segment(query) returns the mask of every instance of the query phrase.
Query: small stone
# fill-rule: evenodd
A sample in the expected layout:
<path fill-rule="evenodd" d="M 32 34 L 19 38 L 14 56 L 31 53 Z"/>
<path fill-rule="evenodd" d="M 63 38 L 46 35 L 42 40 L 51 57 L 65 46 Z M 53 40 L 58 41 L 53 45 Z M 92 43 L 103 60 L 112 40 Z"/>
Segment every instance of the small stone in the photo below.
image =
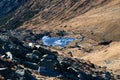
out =
<path fill-rule="evenodd" d="M 29 47 L 34 48 L 35 45 L 33 43 L 29 43 L 28 45 Z"/>
<path fill-rule="evenodd" d="M 52 69 L 45 67 L 41 66 L 38 68 L 38 72 L 41 74 L 49 76 L 56 76 L 60 74 L 56 71 Z"/>
<path fill-rule="evenodd" d="M 25 66 L 30 68 L 33 69 L 37 69 L 38 65 L 36 63 L 25 61 L 24 64 Z"/>
<path fill-rule="evenodd" d="M 102 77 L 105 78 L 106 76 L 106 74 L 102 74 Z"/>
<path fill-rule="evenodd" d="M 8 57 L 11 61 L 13 58 L 12 53 L 10 52 L 6 52 L 7 56 L 7 59 Z"/>
<path fill-rule="evenodd" d="M 41 57 L 45 58 L 49 55 L 47 54 L 46 54 Z"/>
<path fill-rule="evenodd" d="M 25 70 L 23 69 L 20 69 L 16 70 L 16 73 L 22 76 L 26 75 L 25 74 Z"/>
<path fill-rule="evenodd" d="M 67 53 L 72 57 L 73 57 L 73 52 L 71 51 Z"/>
<path fill-rule="evenodd" d="M 78 78 L 82 77 L 80 76 L 82 75 L 78 74 Z"/>
<path fill-rule="evenodd" d="M 112 61 L 108 60 L 103 61 L 106 63 L 104 64 L 112 64 Z"/>
<path fill-rule="evenodd" d="M 92 74 L 92 77 L 96 77 L 98 75 Z"/>
<path fill-rule="evenodd" d="M 35 62 L 39 62 L 38 61 L 40 58 L 38 55 L 30 53 L 29 53 L 25 55 L 27 61 Z"/>
<path fill-rule="evenodd" d="M 33 54 L 37 56 L 42 57 L 41 51 L 40 53 L 38 50 L 33 50 L 32 53 Z"/>
<path fill-rule="evenodd" d="M 35 47 L 39 49 L 40 47 L 40 45 L 35 45 Z"/>

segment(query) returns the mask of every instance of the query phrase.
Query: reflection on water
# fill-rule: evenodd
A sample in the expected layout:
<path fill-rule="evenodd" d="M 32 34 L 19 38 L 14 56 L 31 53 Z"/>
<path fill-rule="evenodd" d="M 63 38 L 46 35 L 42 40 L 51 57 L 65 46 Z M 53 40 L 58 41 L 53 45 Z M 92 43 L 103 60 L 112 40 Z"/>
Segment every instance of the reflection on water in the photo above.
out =
<path fill-rule="evenodd" d="M 44 45 L 49 46 L 57 46 L 64 47 L 70 43 L 71 42 L 77 39 L 73 38 L 64 38 L 52 37 L 44 36 L 42 39 Z"/>

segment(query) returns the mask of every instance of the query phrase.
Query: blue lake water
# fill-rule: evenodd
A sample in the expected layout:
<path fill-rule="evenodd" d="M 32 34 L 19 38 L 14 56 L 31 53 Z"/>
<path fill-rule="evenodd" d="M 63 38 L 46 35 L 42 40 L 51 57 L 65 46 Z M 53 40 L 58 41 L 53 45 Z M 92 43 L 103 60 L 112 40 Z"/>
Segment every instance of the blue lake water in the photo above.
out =
<path fill-rule="evenodd" d="M 64 47 L 69 44 L 71 44 L 69 43 L 73 41 L 77 39 L 73 38 L 66 38 L 52 37 L 44 36 L 42 39 L 43 44 L 47 46 L 57 46 Z"/>

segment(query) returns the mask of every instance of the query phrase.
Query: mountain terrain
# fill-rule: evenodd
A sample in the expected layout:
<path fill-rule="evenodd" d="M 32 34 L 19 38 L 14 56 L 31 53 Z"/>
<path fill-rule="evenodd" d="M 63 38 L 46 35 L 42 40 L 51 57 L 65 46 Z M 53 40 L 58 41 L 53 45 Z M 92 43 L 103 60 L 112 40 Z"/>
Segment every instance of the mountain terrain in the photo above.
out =
<path fill-rule="evenodd" d="M 0 60 L 2 67 L 11 67 L 7 71 L 11 71 L 14 76 L 10 75 L 13 77 L 17 75 L 21 75 L 20 70 L 18 65 L 20 65 L 24 68 L 26 72 L 24 76 L 22 75 L 22 78 L 27 78 L 31 74 L 39 80 L 44 77 L 46 80 L 58 80 L 62 78 L 54 75 L 47 74 L 47 79 L 45 77 L 46 75 L 41 75 L 35 71 L 32 73 L 31 69 L 36 70 L 37 69 L 42 69 L 44 74 L 46 74 L 45 69 L 51 72 L 51 69 L 56 68 L 55 74 L 59 74 L 63 78 L 66 80 L 74 79 L 72 80 L 79 80 L 79 76 L 81 75 L 80 79 L 84 80 L 85 79 L 96 80 L 94 79 L 103 80 L 116 79 L 120 79 L 120 42 L 120 0 L 1 0 L 0 3 L 0 45 L 1 55 Z M 42 42 L 42 36 L 57 37 L 62 37 L 66 38 L 69 37 L 77 39 L 65 47 L 51 46 L 44 46 Z M 3 77 L 3 80 L 10 76 L 5 76 L 4 71 L 0 74 L 1 80 Z M 2 62 L 7 64 L 11 63 L 15 67 L 2 64 Z M 6 53 L 7 58 L 3 57 L 3 53 Z M 10 55 L 13 55 L 15 59 L 11 59 Z M 59 69 L 65 69 L 65 73 Z M 83 63 L 85 68 L 79 66 L 83 65 Z M 68 77 L 69 74 L 74 76 Z M 106 77 L 102 77 L 105 73 Z M 75 63 L 71 66 L 70 63 Z M 9 52 L 10 50 L 11 54 L 5 52 Z M 32 69 L 30 66 L 27 65 L 32 65 Z M 38 46 L 34 46 L 33 48 L 33 44 Z M 60 63 L 62 59 L 63 63 Z M 14 61 L 18 62 L 14 64 Z M 66 70 L 69 68 L 70 66 L 70 70 Z M 100 73 L 100 70 L 104 72 Z M 56 57 L 58 58 L 53 58 L 53 56 Z M 89 67 L 91 69 L 86 69 Z M 87 78 L 83 77 L 88 76 Z M 45 48 L 45 52 L 43 51 Z M 52 62 L 48 62 L 51 60 Z M 90 74 L 94 73 L 94 75 Z M 40 59 L 36 58 L 39 57 Z M 50 65 L 50 67 L 47 66 Z M 78 70 L 78 72 L 75 71 Z M 38 47 L 39 44 L 39 49 Z M 33 68 L 34 65 L 34 69 Z"/>
<path fill-rule="evenodd" d="M 53 30 L 59 29 L 62 30 L 67 30 L 67 31 L 71 30 L 75 32 L 76 31 L 84 30 L 88 32 L 91 31 L 95 33 L 98 37 L 96 37 L 101 39 L 99 40 L 107 40 L 109 39 L 118 41 L 120 39 L 119 34 L 119 32 L 115 30 L 119 30 L 119 8 L 119 0 L 97 0 L 99 1 L 93 0 L 60 0 L 56 1 L 52 0 L 36 0 L 38 1 L 30 0 L 32 1 L 28 1 L 24 4 L 21 4 L 22 6 L 17 9 L 16 10 L 13 15 L 9 16 L 7 20 L 6 19 L 6 18 L 1 20 L 1 26 L 5 26 L 8 29 L 13 29 L 17 27 L 22 25 L 26 28 L 34 30 L 37 32 L 38 32 L 41 30 L 48 30 L 46 29 Z M 24 0 L 20 2 L 25 2 Z M 20 3 L 18 0 L 18 4 L 20 4 Z M 4 24 L 4 20 L 6 21 Z M 14 1 L 16 0 L 12 0 Z M 7 14 L 7 11 L 6 12 Z M 5 25 L 2 25 L 3 24 Z M 37 30 L 39 31 L 36 31 Z"/>

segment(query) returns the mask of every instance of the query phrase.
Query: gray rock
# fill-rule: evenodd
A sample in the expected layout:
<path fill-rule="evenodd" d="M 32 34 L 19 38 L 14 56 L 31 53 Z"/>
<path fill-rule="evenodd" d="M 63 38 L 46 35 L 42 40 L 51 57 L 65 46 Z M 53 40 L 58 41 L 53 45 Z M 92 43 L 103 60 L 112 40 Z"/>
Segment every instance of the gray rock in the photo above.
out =
<path fill-rule="evenodd" d="M 7 56 L 7 59 L 8 57 L 11 61 L 13 58 L 13 56 L 11 52 L 6 52 Z"/>
<path fill-rule="evenodd" d="M 34 43 L 28 43 L 28 46 L 32 48 L 36 47 L 35 46 Z"/>
<path fill-rule="evenodd" d="M 107 64 L 111 64 L 114 63 L 110 60 L 105 60 L 104 62 L 107 66 Z"/>
<path fill-rule="evenodd" d="M 35 46 L 38 50 L 40 47 L 40 45 L 35 45 Z"/>
<path fill-rule="evenodd" d="M 25 75 L 25 70 L 23 68 L 19 67 L 15 72 L 17 74 L 23 76 Z"/>
<path fill-rule="evenodd" d="M 36 62 L 37 62 L 41 59 L 41 55 L 42 56 L 40 52 L 36 50 L 35 50 L 31 53 L 29 53 L 25 55 L 27 61 Z"/>
<path fill-rule="evenodd" d="M 38 65 L 37 64 L 32 62 L 25 61 L 23 62 L 24 66 L 25 66 L 31 69 L 36 69 L 34 70 L 38 69 Z"/>
<path fill-rule="evenodd" d="M 45 58 L 50 59 L 54 60 L 57 59 L 57 56 L 53 54 L 51 54 L 49 55 Z"/>
<path fill-rule="evenodd" d="M 38 72 L 43 75 L 45 75 L 55 77 L 59 75 L 60 74 L 56 71 L 52 69 L 45 67 L 41 66 L 38 68 Z"/>
<path fill-rule="evenodd" d="M 33 54 L 37 55 L 37 57 L 38 55 L 40 59 L 42 57 L 42 53 L 41 52 L 37 50 L 33 50 L 32 53 Z"/>

